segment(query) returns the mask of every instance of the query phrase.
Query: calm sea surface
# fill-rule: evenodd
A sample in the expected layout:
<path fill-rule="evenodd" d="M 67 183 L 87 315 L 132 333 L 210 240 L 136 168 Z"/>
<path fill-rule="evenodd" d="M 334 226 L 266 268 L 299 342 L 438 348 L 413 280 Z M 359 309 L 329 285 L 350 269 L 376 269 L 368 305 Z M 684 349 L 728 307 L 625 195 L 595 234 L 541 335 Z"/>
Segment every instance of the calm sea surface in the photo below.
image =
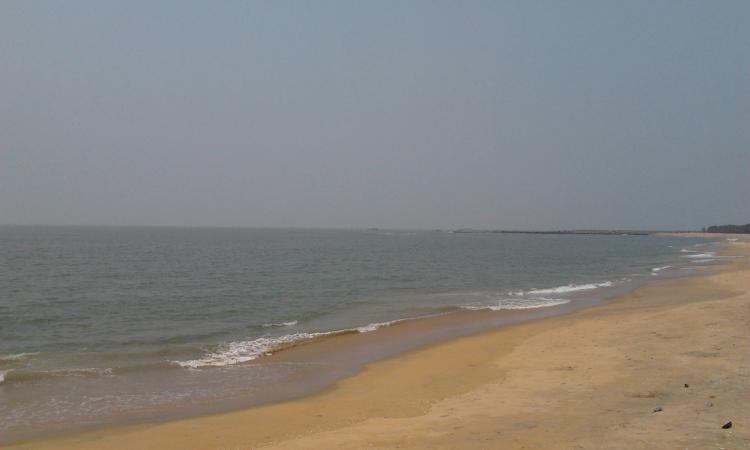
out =
<path fill-rule="evenodd" d="M 715 262 L 716 243 L 705 239 L 680 237 L 490 234 L 453 234 L 448 232 L 66 227 L 6 227 L 0 229 L 0 436 L 17 436 L 89 425 L 151 417 L 163 411 L 212 404 L 217 410 L 239 399 L 250 399 L 270 384 L 315 376 L 316 363 L 281 363 L 268 356 L 281 348 L 337 335 L 379 332 L 403 319 L 478 309 L 497 311 L 548 308 L 611 295 L 614 290 L 643 280 L 689 273 L 689 268 Z"/>

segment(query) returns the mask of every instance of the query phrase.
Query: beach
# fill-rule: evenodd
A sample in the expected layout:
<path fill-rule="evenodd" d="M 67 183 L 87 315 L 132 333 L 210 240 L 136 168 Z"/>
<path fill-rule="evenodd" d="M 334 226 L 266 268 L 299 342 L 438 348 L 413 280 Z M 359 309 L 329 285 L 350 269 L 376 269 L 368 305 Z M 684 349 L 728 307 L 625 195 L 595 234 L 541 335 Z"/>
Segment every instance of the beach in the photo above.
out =
<path fill-rule="evenodd" d="M 163 422 L 114 427 L 13 443 L 11 449 L 105 449 L 396 448 L 720 448 L 733 449 L 750 447 L 750 418 L 746 406 L 750 396 L 750 269 L 746 256 L 750 254 L 750 241 L 739 235 L 736 241 L 726 241 L 722 255 L 738 257 L 721 266 L 706 266 L 700 276 L 653 281 L 599 305 L 427 346 L 367 365 L 363 370 L 314 395 L 231 412 Z M 732 427 L 724 430 L 722 426 L 731 420 Z"/>
<path fill-rule="evenodd" d="M 750 184 L 747 177 L 750 80 L 745 63 L 750 32 L 750 1 L 706 2 L 397 2 L 165 2 L 4 0 L 0 12 L 0 149 L 0 450 L 483 449 L 750 449 Z"/>

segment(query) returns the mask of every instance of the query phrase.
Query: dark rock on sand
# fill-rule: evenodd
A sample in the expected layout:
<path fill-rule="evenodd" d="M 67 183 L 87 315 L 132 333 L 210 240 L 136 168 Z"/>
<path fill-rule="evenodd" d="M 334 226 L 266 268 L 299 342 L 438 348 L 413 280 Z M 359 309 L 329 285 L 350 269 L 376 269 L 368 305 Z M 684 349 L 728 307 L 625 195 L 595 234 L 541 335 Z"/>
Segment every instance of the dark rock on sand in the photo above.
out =
<path fill-rule="evenodd" d="M 732 421 L 730 421 L 726 423 L 722 426 L 722 429 L 727 429 L 732 428 L 733 424 Z"/>
<path fill-rule="evenodd" d="M 659 406 L 658 406 L 653 409 L 653 411 L 654 413 L 663 411 L 663 408 Z"/>

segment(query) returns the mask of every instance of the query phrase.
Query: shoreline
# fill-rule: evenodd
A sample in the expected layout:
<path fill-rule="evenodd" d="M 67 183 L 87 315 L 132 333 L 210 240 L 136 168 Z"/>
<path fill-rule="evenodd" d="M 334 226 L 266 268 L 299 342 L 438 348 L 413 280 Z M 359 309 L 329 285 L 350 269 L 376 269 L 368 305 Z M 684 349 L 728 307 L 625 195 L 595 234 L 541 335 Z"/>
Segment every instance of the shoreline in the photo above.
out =
<path fill-rule="evenodd" d="M 133 448 L 132 438 L 138 439 L 138 448 L 207 448 L 224 447 L 253 448 L 271 443 L 283 443 L 292 437 L 315 430 L 340 430 L 384 417 L 405 419 L 409 417 L 427 417 L 435 404 L 496 383 L 506 377 L 505 372 L 496 370 L 487 362 L 506 357 L 529 340 L 536 339 L 535 333 L 545 334 L 569 323 L 575 323 L 597 314 L 615 315 L 625 299 L 642 299 L 643 292 L 668 289 L 680 291 L 686 285 L 697 285 L 699 291 L 705 289 L 706 280 L 748 268 L 744 259 L 736 259 L 720 266 L 706 266 L 703 270 L 717 269 L 717 274 L 675 279 L 651 280 L 629 293 L 606 300 L 604 304 L 586 307 L 551 317 L 537 319 L 427 345 L 366 365 L 358 372 L 317 393 L 303 397 L 254 407 L 249 409 L 149 424 L 110 427 L 90 431 L 8 443 L 9 448 L 82 448 Z M 436 358 L 434 353 L 467 346 L 473 350 L 467 355 L 450 352 L 453 358 Z M 400 374 L 394 379 L 411 383 L 409 388 L 384 386 L 380 378 L 394 377 L 393 373 Z M 265 423 L 259 430 L 236 430 L 240 423 Z M 306 441 L 306 445 L 324 447 L 338 441 L 329 436 L 328 444 Z M 317 417 L 316 411 L 338 411 L 337 415 Z M 414 366 L 414 361 L 429 359 L 423 367 Z M 332 402 L 333 409 L 315 404 Z M 729 295 L 726 291 L 714 290 L 713 294 Z M 204 430 L 196 434 L 188 432 L 193 428 Z M 747 244 L 743 243 L 730 245 L 736 249 Z M 496 345 L 487 347 L 486 341 L 495 341 Z M 668 292 L 660 292 L 667 298 L 671 298 Z M 561 372 L 575 371 L 564 367 Z M 405 405 L 402 398 L 412 400 Z M 432 380 L 425 387 L 424 379 Z M 322 440 L 323 434 L 313 434 Z M 647 309 L 653 305 L 639 305 Z M 192 438 L 185 440 L 185 432 Z M 281 425 L 272 423 L 279 420 Z M 361 408 L 351 407 L 358 404 Z"/>
<path fill-rule="evenodd" d="M 51 439 L 106 429 L 155 424 L 228 413 L 304 398 L 330 389 L 339 381 L 355 375 L 371 364 L 449 341 L 543 318 L 566 315 L 578 310 L 605 302 L 652 280 L 644 276 L 640 284 L 633 281 L 620 286 L 607 288 L 612 291 L 603 297 L 599 295 L 547 307 L 538 307 L 494 310 L 488 307 L 474 308 L 460 308 L 444 313 L 393 320 L 391 324 L 376 328 L 377 333 L 360 332 L 355 328 L 321 332 L 319 337 L 275 348 L 273 352 L 244 364 L 337 365 L 334 369 L 323 372 L 308 371 L 305 379 L 296 378 L 293 382 L 284 382 L 265 387 L 264 392 L 255 396 L 249 401 L 245 398 L 231 399 L 231 404 L 224 403 L 214 408 L 202 406 L 192 408 L 188 406 L 176 413 L 157 410 L 150 416 L 134 418 L 120 418 L 114 423 L 78 425 L 67 424 L 65 429 L 54 428 L 42 431 L 14 432 L 11 438 L 4 442 L 0 432 L 0 442 L 7 445 L 44 439 Z M 692 273 L 672 276 L 673 277 L 692 277 Z"/>

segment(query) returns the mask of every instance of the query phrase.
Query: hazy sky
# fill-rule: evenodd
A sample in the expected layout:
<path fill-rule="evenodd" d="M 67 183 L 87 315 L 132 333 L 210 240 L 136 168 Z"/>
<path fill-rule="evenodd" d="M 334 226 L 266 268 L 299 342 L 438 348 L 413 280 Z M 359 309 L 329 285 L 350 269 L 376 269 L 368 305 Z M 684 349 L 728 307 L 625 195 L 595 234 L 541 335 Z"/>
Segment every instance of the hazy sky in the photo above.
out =
<path fill-rule="evenodd" d="M 692 228 L 713 224 L 750 221 L 750 3 L 746 1 L 451 1 L 290 2 L 0 1 L 0 223 L 446 228 L 461 227 L 558 229 L 575 227 Z"/>

